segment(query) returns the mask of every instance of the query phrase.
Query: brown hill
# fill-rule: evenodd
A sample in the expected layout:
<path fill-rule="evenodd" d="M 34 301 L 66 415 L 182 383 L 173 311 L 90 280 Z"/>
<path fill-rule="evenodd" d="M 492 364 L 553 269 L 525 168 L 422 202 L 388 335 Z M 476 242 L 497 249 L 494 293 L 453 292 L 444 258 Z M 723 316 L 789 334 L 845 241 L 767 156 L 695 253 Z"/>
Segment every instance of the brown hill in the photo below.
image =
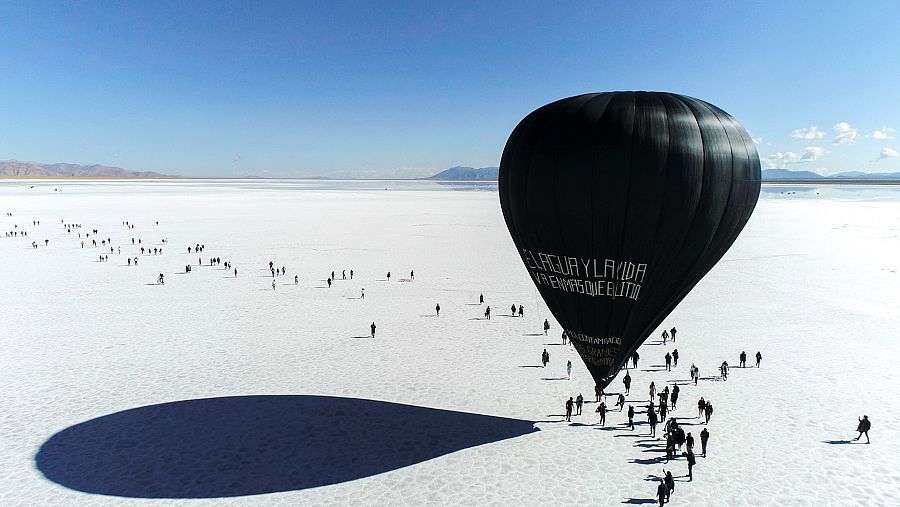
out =
<path fill-rule="evenodd" d="M 121 168 L 96 164 L 90 165 L 83 165 L 63 163 L 45 164 L 34 162 L 24 162 L 13 160 L 0 161 L 0 176 L 13 177 L 104 177 L 127 178 L 161 178 L 172 177 L 166 175 L 148 171 L 139 172 L 129 171 Z"/>

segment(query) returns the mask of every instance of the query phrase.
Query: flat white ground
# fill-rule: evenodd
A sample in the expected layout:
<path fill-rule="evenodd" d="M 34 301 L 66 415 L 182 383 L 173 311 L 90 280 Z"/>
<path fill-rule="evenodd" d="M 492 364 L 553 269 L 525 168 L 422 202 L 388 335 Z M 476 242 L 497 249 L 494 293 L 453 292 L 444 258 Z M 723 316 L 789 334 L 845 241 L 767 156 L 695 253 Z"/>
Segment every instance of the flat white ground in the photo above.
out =
<path fill-rule="evenodd" d="M 649 438 L 630 436 L 621 413 L 610 412 L 606 431 L 595 425 L 594 402 L 570 424 L 561 422 L 564 400 L 581 392 L 592 403 L 593 383 L 573 349 L 560 345 L 558 324 L 551 318 L 550 336 L 537 335 L 548 312 L 537 296 L 503 223 L 496 192 L 395 188 L 304 189 L 299 183 L 121 182 L 57 183 L 0 182 L 0 231 L 28 230 L 28 237 L 0 238 L 0 505 L 195 505 L 451 504 L 552 505 L 651 503 L 662 468 L 687 473 L 683 457 L 667 465 L 655 461 L 663 453 Z M 629 402 L 642 407 L 651 380 L 659 386 L 688 378 L 687 367 L 696 362 L 705 378 L 725 359 L 736 367 L 740 351 L 764 354 L 762 368 L 732 369 L 730 379 L 683 386 L 677 414 L 697 438 L 696 400 L 702 395 L 714 402 L 709 457 L 699 459 L 691 484 L 679 478 L 671 505 L 895 505 L 900 499 L 900 367 L 900 200 L 884 190 L 843 195 L 766 195 L 737 243 L 663 324 L 678 327 L 679 366 L 671 373 L 656 369 L 668 349 L 653 337 L 643 347 Z M 263 394 L 347 397 L 533 421 L 540 431 L 464 449 L 383 473 L 319 487 L 223 499 L 150 499 L 91 494 L 64 487 L 43 476 L 34 457 L 57 431 L 120 411 L 182 400 Z M 872 419 L 871 445 L 838 443 L 853 439 L 858 415 Z M 98 263 L 102 249 L 88 242 L 106 237 L 123 250 Z M 327 276 L 354 269 L 354 278 L 324 289 Z M 288 268 L 273 292 L 267 262 Z M 239 276 L 207 264 L 215 255 L 239 268 Z M 525 318 L 502 317 L 512 303 L 525 305 Z M 143 257 L 131 237 L 164 253 Z M 496 316 L 482 321 L 481 292 Z M 203 266 L 186 247 L 204 243 Z M 545 347 L 552 358 L 547 370 L 536 366 Z M 575 365 L 571 380 L 544 380 L 562 378 L 569 358 Z M 377 339 L 365 339 L 372 321 L 377 323 Z M 77 235 L 97 230 L 82 248 Z M 60 221 L 84 225 L 67 234 Z M 126 267 L 125 256 L 139 256 L 139 266 Z M 155 286 L 157 274 L 164 273 L 166 284 Z M 648 433 L 641 414 L 638 434 Z M 74 478 L 91 470 L 68 470 Z"/>

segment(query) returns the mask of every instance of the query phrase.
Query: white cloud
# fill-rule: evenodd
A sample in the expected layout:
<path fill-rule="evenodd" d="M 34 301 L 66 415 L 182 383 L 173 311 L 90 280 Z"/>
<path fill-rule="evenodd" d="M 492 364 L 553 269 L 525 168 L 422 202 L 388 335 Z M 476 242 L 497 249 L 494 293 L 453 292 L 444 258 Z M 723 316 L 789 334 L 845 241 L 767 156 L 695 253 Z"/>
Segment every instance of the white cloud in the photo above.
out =
<path fill-rule="evenodd" d="M 893 139 L 893 134 L 895 131 L 894 129 L 883 126 L 881 130 L 876 130 L 867 136 L 872 139 L 879 140 L 886 140 Z"/>
<path fill-rule="evenodd" d="M 900 156 L 900 153 L 896 150 L 889 148 L 883 148 L 875 162 L 886 159 Z"/>
<path fill-rule="evenodd" d="M 806 147 L 800 153 L 792 152 L 778 152 L 767 156 L 763 161 L 766 168 L 783 168 L 789 165 L 799 164 L 814 161 L 827 154 L 828 151 L 820 147 Z"/>
<path fill-rule="evenodd" d="M 808 128 L 795 129 L 791 132 L 791 137 L 798 139 L 813 140 L 823 139 L 825 136 L 825 132 L 820 130 L 814 125 Z"/>
<path fill-rule="evenodd" d="M 858 130 L 852 127 L 846 122 L 839 122 L 831 128 L 838 134 L 833 140 L 833 144 L 837 144 L 854 143 L 858 136 Z"/>
<path fill-rule="evenodd" d="M 752 140 L 756 145 L 760 145 L 763 144 L 763 138 L 759 137 L 755 138 L 752 138 Z"/>

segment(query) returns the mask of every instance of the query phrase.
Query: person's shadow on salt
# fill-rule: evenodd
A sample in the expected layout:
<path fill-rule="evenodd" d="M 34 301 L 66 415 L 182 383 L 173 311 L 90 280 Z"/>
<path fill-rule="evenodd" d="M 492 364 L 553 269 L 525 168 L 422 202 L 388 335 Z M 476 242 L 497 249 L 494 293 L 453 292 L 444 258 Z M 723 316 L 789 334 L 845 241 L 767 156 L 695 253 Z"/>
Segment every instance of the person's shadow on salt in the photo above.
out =
<path fill-rule="evenodd" d="M 538 432 L 532 421 L 521 420 L 362 399 L 299 395 L 295 396 L 243 396 L 187 400 L 130 409 L 80 423 L 56 433 L 41 446 L 35 458 L 37 468 L 51 481 L 78 491 L 133 498 L 207 498 L 230 497 L 306 489 L 345 482 L 402 468 L 467 448 Z"/>

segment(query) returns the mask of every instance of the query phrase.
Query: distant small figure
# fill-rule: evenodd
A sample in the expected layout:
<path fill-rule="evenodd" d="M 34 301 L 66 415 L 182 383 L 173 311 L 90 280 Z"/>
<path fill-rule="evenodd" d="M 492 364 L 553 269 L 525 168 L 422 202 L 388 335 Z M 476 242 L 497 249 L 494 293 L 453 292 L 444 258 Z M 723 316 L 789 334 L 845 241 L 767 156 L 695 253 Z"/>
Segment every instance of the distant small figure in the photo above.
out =
<path fill-rule="evenodd" d="M 370 324 L 371 333 L 371 337 L 374 338 L 375 338 L 376 329 L 376 325 L 373 321 L 371 325 Z"/>
<path fill-rule="evenodd" d="M 671 471 L 662 470 L 664 471 L 664 482 L 667 488 L 667 495 L 666 500 L 668 503 L 670 495 L 674 492 L 675 483 L 674 478 Z"/>
<path fill-rule="evenodd" d="M 655 382 L 651 381 L 649 388 L 649 396 L 651 401 L 655 399 L 657 390 L 656 389 Z"/>
<path fill-rule="evenodd" d="M 414 272 L 412 269 L 410 272 L 410 281 L 413 281 L 414 279 Z"/>
<path fill-rule="evenodd" d="M 631 357 L 633 363 L 633 367 L 637 369 L 638 363 L 639 357 L 640 357 L 638 352 L 634 351 Z"/>
<path fill-rule="evenodd" d="M 661 479 L 657 487 L 656 497 L 657 497 L 659 503 L 659 507 L 663 507 L 668 497 L 668 489 L 664 481 Z"/>
<path fill-rule="evenodd" d="M 331 278 L 327 278 L 327 282 L 328 288 L 331 288 L 332 284 L 332 280 Z"/>
<path fill-rule="evenodd" d="M 727 381 L 727 378 L 729 370 L 729 366 L 727 362 L 728 361 L 723 361 L 723 362 L 720 367 L 720 371 L 721 375 L 723 381 Z"/>
<path fill-rule="evenodd" d="M 630 394 L 631 381 L 632 381 L 630 375 L 626 370 L 626 374 L 623 378 L 623 382 L 625 389 L 625 391 L 626 395 Z"/>
<path fill-rule="evenodd" d="M 629 407 L 627 414 L 628 420 L 628 425 L 632 431 L 633 430 L 635 429 L 633 418 L 634 419 L 635 414 L 634 407 L 630 404 Z"/>
<path fill-rule="evenodd" d="M 299 281 L 299 279 L 298 275 L 295 275 L 294 279 L 295 285 L 298 285 Z"/>
<path fill-rule="evenodd" d="M 655 411 L 654 413 L 652 401 L 647 412 L 648 421 L 650 428 L 650 436 L 655 437 L 656 435 L 656 426 L 658 422 L 657 415 Z"/>
<path fill-rule="evenodd" d="M 566 368 L 567 374 L 567 378 L 571 379 L 572 363 L 570 359 L 569 361 L 568 359 Z"/>
<path fill-rule="evenodd" d="M 346 280 L 346 270 L 342 270 L 342 280 Z"/>
<path fill-rule="evenodd" d="M 713 413 L 713 405 L 707 399 L 704 412 L 705 416 L 705 421 L 707 425 Z"/>
<path fill-rule="evenodd" d="M 745 351 L 742 351 L 739 356 L 739 367 L 741 368 L 745 368 L 746 366 L 746 359 L 747 357 Z"/>
<path fill-rule="evenodd" d="M 671 400 L 672 408 L 674 411 L 677 407 L 677 402 L 679 395 L 680 391 L 680 387 L 676 383 L 673 387 L 671 395 Z"/>
<path fill-rule="evenodd" d="M 595 385 L 595 402 L 600 402 L 604 394 L 603 387 L 602 389 L 599 385 Z"/>
<path fill-rule="evenodd" d="M 762 354 L 758 351 L 756 354 L 756 367 L 759 369 L 762 358 Z"/>
<path fill-rule="evenodd" d="M 479 304 L 483 304 L 484 302 L 484 298 L 483 294 L 480 294 L 479 297 Z"/>
<path fill-rule="evenodd" d="M 513 304 L 510 309 L 511 309 L 511 316 L 515 316 L 516 312 L 516 306 L 517 305 Z"/>
<path fill-rule="evenodd" d="M 389 273 L 388 271 L 386 277 L 388 282 L 389 280 L 390 282 L 391 275 L 390 271 Z"/>
<path fill-rule="evenodd" d="M 674 366 L 677 367 L 678 360 L 679 354 L 678 349 L 674 349 L 672 353 L 673 363 L 674 361 Z"/>
<path fill-rule="evenodd" d="M 566 401 L 565 406 L 565 420 L 570 422 L 571 421 L 571 417 L 573 406 L 573 398 L 571 397 Z"/>
<path fill-rule="evenodd" d="M 599 414 L 600 420 L 599 422 L 600 426 L 605 426 L 605 421 L 606 417 L 607 409 L 604 402 L 601 402 L 598 406 L 595 412 Z"/>
<path fill-rule="evenodd" d="M 576 398 L 576 415 L 581 415 L 582 413 L 582 408 L 584 401 L 583 397 L 581 393 L 579 393 L 579 394 Z"/>
<path fill-rule="evenodd" d="M 549 354 L 545 348 L 542 353 L 541 357 L 542 367 L 546 367 L 546 364 L 549 363 Z"/>
<path fill-rule="evenodd" d="M 675 343 L 676 333 L 677 333 L 677 329 L 673 326 L 670 331 L 671 339 L 673 343 Z"/>
<path fill-rule="evenodd" d="M 164 284 L 164 277 L 163 273 L 160 273 L 157 280 L 157 284 L 161 284 L 160 285 Z"/>
<path fill-rule="evenodd" d="M 864 434 L 866 437 L 866 444 L 870 444 L 868 432 L 871 428 L 871 424 L 866 414 L 860 420 L 858 425 L 857 430 L 859 434 L 853 441 L 858 441 Z"/>
<path fill-rule="evenodd" d="M 237 268 L 234 268 L 234 276 L 236 279 L 238 275 L 238 271 Z"/>
<path fill-rule="evenodd" d="M 669 335 L 667 330 L 665 330 L 662 332 L 662 336 L 663 344 L 665 345 L 667 342 Z"/>
<path fill-rule="evenodd" d="M 485 311 L 484 315 L 487 320 L 490 320 L 491 316 L 490 306 L 487 306 Z"/>
<path fill-rule="evenodd" d="M 692 481 L 692 469 L 696 463 L 696 459 L 694 454 L 691 450 L 687 452 L 682 454 L 687 458 L 688 474 L 688 482 Z"/>
<path fill-rule="evenodd" d="M 439 303 L 435 305 L 436 316 L 440 317 L 439 316 L 440 310 L 441 308 Z"/>
<path fill-rule="evenodd" d="M 620 412 L 624 409 L 625 399 L 625 395 L 621 393 L 619 393 L 617 397 L 616 406 L 617 407 L 618 407 Z"/>
<path fill-rule="evenodd" d="M 361 288 L 361 294 L 360 299 L 364 299 L 365 297 L 365 295 L 364 288 Z"/>
<path fill-rule="evenodd" d="M 523 305 L 519 305 L 518 310 L 518 315 L 519 317 L 523 317 L 524 315 L 524 309 Z"/>
<path fill-rule="evenodd" d="M 549 322 L 546 318 L 543 325 L 544 334 L 546 337 L 548 330 L 549 332 L 550 326 Z"/>
<path fill-rule="evenodd" d="M 350 277 L 352 281 L 354 274 L 354 270 L 351 269 L 350 272 Z"/>
<path fill-rule="evenodd" d="M 666 368 L 667 371 L 671 371 L 672 363 L 672 356 L 671 354 L 667 352 L 665 356 L 664 356 Z"/>
<path fill-rule="evenodd" d="M 698 401 L 697 405 L 698 409 L 698 418 L 701 418 L 705 414 L 706 404 L 704 397 L 701 397 Z"/>
<path fill-rule="evenodd" d="M 568 336 L 566 331 L 563 331 L 561 336 L 562 340 L 562 344 L 565 345 L 567 344 Z"/>
<path fill-rule="evenodd" d="M 335 278 L 336 280 L 335 276 L 335 272 L 333 271 L 332 270 L 330 279 L 334 280 Z"/>
<path fill-rule="evenodd" d="M 701 432 L 700 437 L 702 454 L 705 459 L 707 452 L 707 446 L 709 438 L 709 433 L 707 428 L 704 428 Z"/>
<path fill-rule="evenodd" d="M 274 279 L 273 279 L 271 283 L 271 286 L 274 292 L 276 289 L 276 283 Z"/>

